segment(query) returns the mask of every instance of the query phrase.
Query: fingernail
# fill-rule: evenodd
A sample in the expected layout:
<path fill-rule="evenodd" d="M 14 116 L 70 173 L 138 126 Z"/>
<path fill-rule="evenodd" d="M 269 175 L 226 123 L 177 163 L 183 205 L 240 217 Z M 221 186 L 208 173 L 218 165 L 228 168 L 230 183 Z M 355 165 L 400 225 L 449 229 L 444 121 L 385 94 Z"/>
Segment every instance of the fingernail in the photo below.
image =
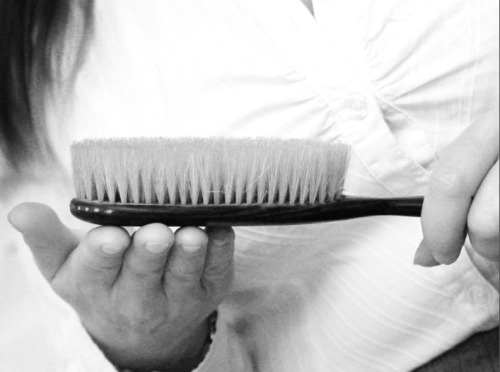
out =
<path fill-rule="evenodd" d="M 222 247 L 227 245 L 228 244 L 228 240 L 226 239 L 215 239 L 210 241 L 211 245 L 218 247 Z"/>
<path fill-rule="evenodd" d="M 439 266 L 440 264 L 432 255 L 427 247 L 424 242 L 422 242 L 416 252 L 414 260 L 414 265 L 425 267 L 429 268 Z"/>
<path fill-rule="evenodd" d="M 201 249 L 202 245 L 182 245 L 181 247 L 186 253 L 190 253 L 190 254 L 198 252 Z"/>
<path fill-rule="evenodd" d="M 124 247 L 119 245 L 103 245 L 101 248 L 101 250 L 105 253 L 110 255 L 114 255 L 120 253 L 124 250 Z"/>
<path fill-rule="evenodd" d="M 160 254 L 165 252 L 171 246 L 170 244 L 152 243 L 147 243 L 145 246 L 146 250 L 147 250 L 151 253 L 156 254 Z"/>

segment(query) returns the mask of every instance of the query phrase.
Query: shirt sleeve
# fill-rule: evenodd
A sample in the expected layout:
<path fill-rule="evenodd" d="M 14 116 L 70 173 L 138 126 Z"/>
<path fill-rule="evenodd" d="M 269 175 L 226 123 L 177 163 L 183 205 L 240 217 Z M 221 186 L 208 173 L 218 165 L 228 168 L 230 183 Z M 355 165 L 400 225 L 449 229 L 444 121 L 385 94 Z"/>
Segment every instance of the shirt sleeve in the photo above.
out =
<path fill-rule="evenodd" d="M 248 348 L 246 347 L 243 339 L 234 328 L 227 321 L 225 312 L 221 311 L 217 322 L 216 333 L 213 335 L 211 347 L 205 359 L 194 372 L 209 372 L 213 371 L 228 372 L 238 371 L 241 372 L 249 372 L 253 371 L 251 362 L 249 357 Z"/>

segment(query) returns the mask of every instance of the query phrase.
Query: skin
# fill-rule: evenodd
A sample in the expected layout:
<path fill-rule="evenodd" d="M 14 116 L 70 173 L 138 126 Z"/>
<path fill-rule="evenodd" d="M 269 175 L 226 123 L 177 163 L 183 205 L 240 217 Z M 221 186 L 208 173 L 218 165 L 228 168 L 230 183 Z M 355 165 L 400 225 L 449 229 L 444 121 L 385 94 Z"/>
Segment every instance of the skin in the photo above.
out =
<path fill-rule="evenodd" d="M 62 224 L 53 210 L 42 204 L 26 203 L 18 206 L 10 212 L 9 221 L 24 237 L 41 271 L 57 293 L 77 310 L 85 327 L 113 364 L 123 368 L 148 370 L 191 371 L 201 362 L 209 333 L 207 319 L 222 301 L 232 285 L 233 275 L 234 231 L 230 228 L 212 228 L 204 231 L 198 228 L 188 227 L 178 230 L 175 234 L 166 226 L 159 224 L 144 226 L 131 237 L 124 229 L 116 227 L 99 227 L 86 233 L 72 231 Z"/>
<path fill-rule="evenodd" d="M 314 13 L 313 3 L 312 0 L 301 0 L 303 4 L 304 4 L 311 14 L 315 14 Z"/>
<path fill-rule="evenodd" d="M 426 195 L 421 219 L 424 238 L 416 254 L 415 263 L 427 267 L 437 266 L 442 264 L 449 265 L 457 260 L 468 237 L 468 253 L 475 262 L 488 262 L 496 264 L 497 272 L 500 253 L 499 242 L 499 133 L 498 120 L 485 123 L 478 123 L 470 126 L 444 153 L 440 158 L 430 180 L 428 191 Z"/>

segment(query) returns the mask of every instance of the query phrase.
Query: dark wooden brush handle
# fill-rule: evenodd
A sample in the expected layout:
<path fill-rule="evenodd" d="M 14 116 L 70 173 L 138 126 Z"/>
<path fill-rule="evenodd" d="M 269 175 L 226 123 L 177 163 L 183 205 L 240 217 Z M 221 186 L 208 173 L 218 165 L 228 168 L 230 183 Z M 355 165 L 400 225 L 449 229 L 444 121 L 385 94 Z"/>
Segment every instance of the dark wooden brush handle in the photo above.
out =
<path fill-rule="evenodd" d="M 300 205 L 213 205 L 181 206 L 137 204 L 117 204 L 90 202 L 77 199 L 71 201 L 71 213 L 76 217 L 84 221 L 100 225 L 127 226 L 142 226 L 152 223 L 161 223 L 171 226 L 254 226 L 277 225 L 294 225 L 318 223 L 379 215 L 391 215 L 417 217 L 421 215 L 423 197 L 380 199 L 344 197 L 336 201 L 322 204 Z"/>

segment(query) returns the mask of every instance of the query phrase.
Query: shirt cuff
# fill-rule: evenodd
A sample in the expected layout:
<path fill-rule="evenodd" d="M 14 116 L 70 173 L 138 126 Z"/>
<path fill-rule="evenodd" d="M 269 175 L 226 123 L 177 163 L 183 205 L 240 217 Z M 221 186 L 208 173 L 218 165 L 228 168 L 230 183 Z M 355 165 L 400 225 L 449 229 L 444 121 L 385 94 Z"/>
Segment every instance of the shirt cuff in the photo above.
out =
<path fill-rule="evenodd" d="M 222 372 L 249 372 L 253 371 L 248 352 L 241 337 L 228 322 L 227 317 L 224 311 L 220 311 L 216 325 L 216 331 L 212 336 L 212 342 L 205 358 L 194 372 L 211 372 L 215 371 Z"/>

